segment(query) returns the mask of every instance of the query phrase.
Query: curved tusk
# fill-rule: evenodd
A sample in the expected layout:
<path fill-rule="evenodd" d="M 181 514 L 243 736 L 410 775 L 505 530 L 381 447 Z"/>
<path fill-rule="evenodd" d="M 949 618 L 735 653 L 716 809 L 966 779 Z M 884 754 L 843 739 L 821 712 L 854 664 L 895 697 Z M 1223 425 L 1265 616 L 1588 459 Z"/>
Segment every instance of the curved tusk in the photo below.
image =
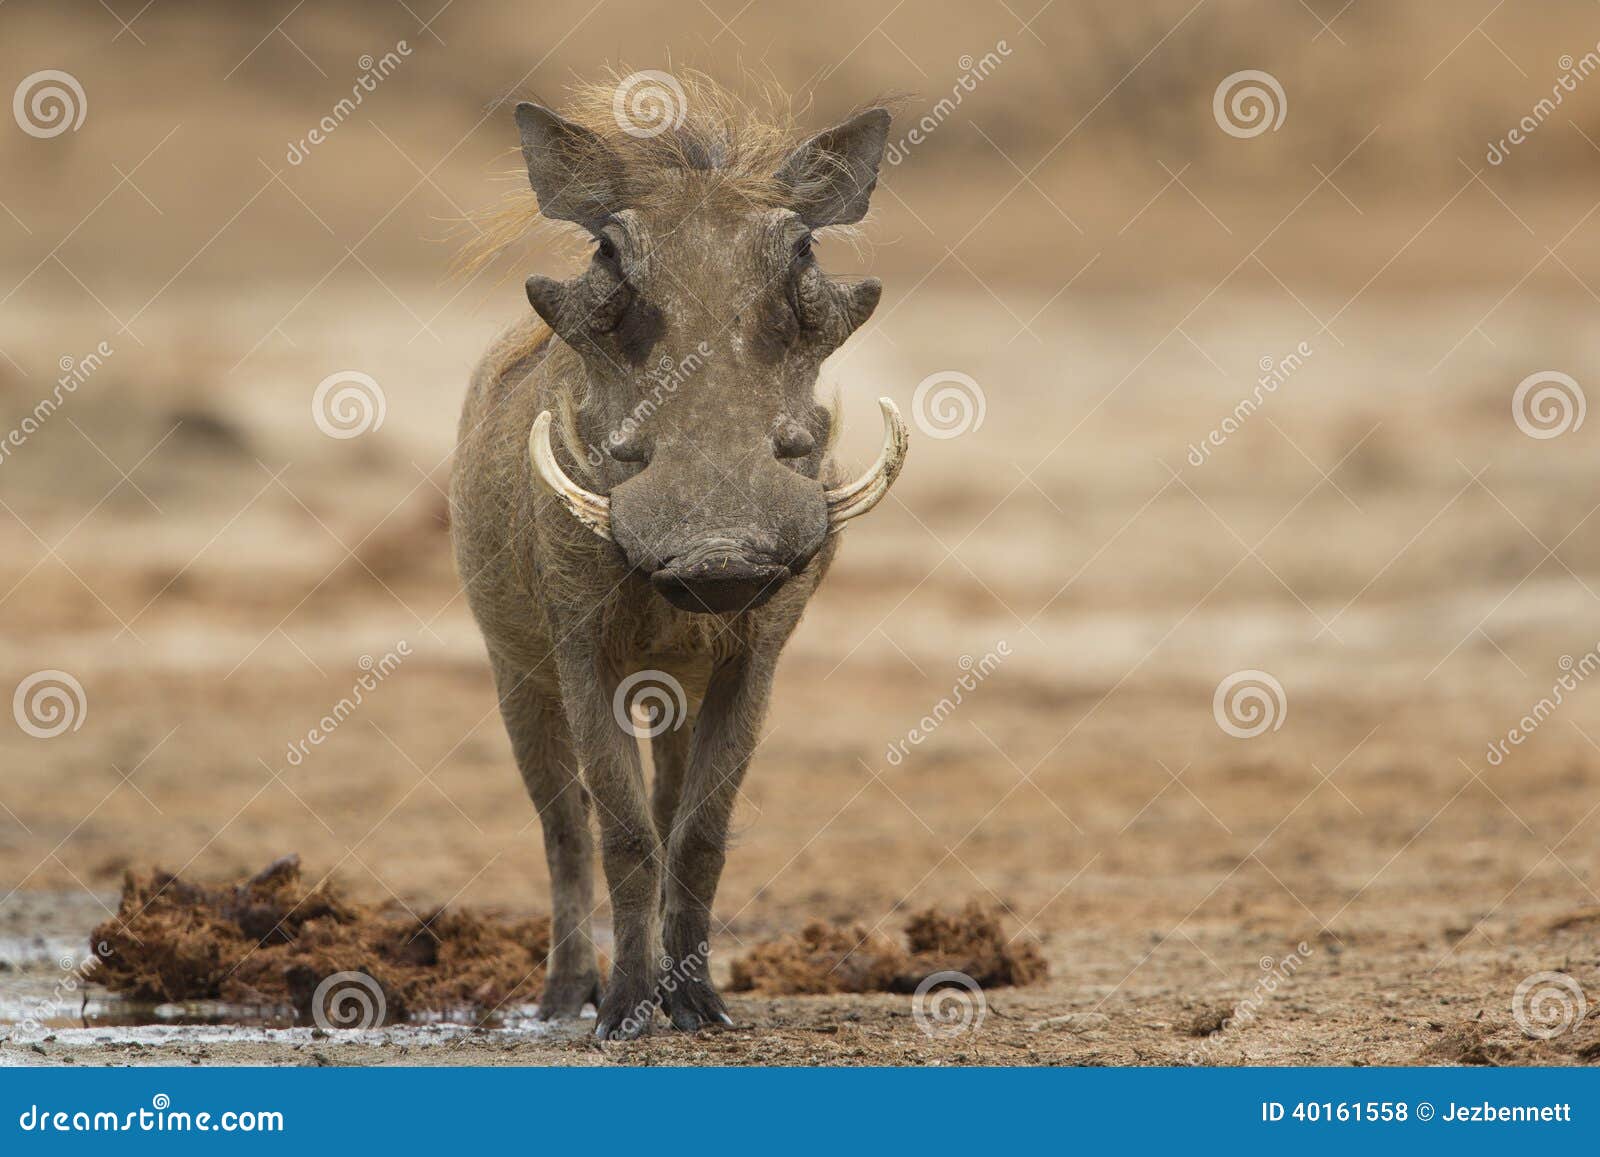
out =
<path fill-rule="evenodd" d="M 871 468 L 858 480 L 824 492 L 828 508 L 829 533 L 835 533 L 848 521 L 870 511 L 888 492 L 903 468 L 908 446 L 907 429 L 894 402 L 886 397 L 878 399 L 885 427 L 882 450 Z"/>
<path fill-rule="evenodd" d="M 587 490 L 572 480 L 557 462 L 551 442 L 552 413 L 547 410 L 540 413 L 533 424 L 529 438 L 529 454 L 535 472 L 550 488 L 561 503 L 581 522 L 605 540 L 611 541 L 609 499 Z"/>

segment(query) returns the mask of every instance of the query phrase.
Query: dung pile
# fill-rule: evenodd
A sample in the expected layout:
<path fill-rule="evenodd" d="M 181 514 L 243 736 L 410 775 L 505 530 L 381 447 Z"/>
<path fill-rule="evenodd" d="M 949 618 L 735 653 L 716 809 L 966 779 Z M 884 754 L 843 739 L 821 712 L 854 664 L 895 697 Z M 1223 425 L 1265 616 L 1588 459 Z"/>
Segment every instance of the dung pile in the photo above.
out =
<path fill-rule="evenodd" d="M 911 965 L 904 948 L 860 925 L 832 924 L 814 919 L 799 932 L 757 945 L 745 956 L 732 962 L 729 990 L 757 992 L 773 995 L 810 995 L 894 990 Z"/>
<path fill-rule="evenodd" d="M 884 992 L 912 992 L 927 976 L 944 971 L 962 972 L 984 988 L 1027 985 L 1046 977 L 1048 968 L 1037 946 L 1030 941 L 1014 942 L 1005 937 L 999 913 L 972 902 L 955 914 L 931 908 L 912 916 L 905 927 L 906 946 L 861 926 L 815 921 L 800 931 L 760 945 L 732 964 L 730 990 L 778 995 Z"/>
<path fill-rule="evenodd" d="M 505 922 L 466 911 L 436 911 L 419 918 L 397 906 L 373 907 L 346 902 L 329 886 L 303 887 L 298 857 L 291 854 L 237 885 L 208 889 L 164 872 L 125 875 L 118 914 L 95 928 L 90 941 L 99 960 L 94 979 L 134 999 L 167 1002 L 213 999 L 257 1007 L 293 1006 L 303 1021 L 310 1018 L 318 984 L 340 972 L 365 972 L 381 989 L 384 1020 L 394 1022 L 417 1012 L 486 1009 L 536 1000 L 542 987 L 551 931 L 547 918 Z M 341 1023 L 338 1009 L 325 1005 L 332 1023 Z M 322 1000 L 337 999 L 337 988 Z"/>

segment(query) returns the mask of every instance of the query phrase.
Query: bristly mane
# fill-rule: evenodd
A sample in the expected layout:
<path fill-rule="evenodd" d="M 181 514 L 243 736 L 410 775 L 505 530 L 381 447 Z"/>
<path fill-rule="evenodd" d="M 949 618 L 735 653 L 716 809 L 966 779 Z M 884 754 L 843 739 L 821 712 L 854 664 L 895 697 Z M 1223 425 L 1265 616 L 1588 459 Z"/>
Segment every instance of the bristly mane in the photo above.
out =
<path fill-rule="evenodd" d="M 794 102 L 773 82 L 751 81 L 753 98 L 740 97 L 700 70 L 684 69 L 671 73 L 683 93 L 681 124 L 652 136 L 635 135 L 619 122 L 618 93 L 627 91 L 629 75 L 610 69 L 598 81 L 574 85 L 552 111 L 594 133 L 620 160 L 627 175 L 629 203 L 642 208 L 669 208 L 686 200 L 699 205 L 721 190 L 754 206 L 780 206 L 795 194 L 775 177 L 787 156 L 812 134 L 798 129 Z M 456 264 L 460 275 L 474 276 L 535 229 L 552 223 L 543 217 L 521 166 L 514 173 L 515 188 L 496 205 L 469 217 L 474 234 L 466 241 Z M 543 344 L 550 336 L 542 322 L 514 327 L 491 353 L 503 373 Z M 889 96 L 871 104 L 898 104 L 900 98 Z M 838 226 L 831 231 L 851 235 L 854 227 Z"/>
<path fill-rule="evenodd" d="M 796 129 L 792 102 L 773 84 L 762 85 L 750 101 L 738 96 L 704 73 L 687 69 L 672 74 L 683 93 L 681 124 L 651 137 L 631 134 L 619 123 L 616 102 L 628 78 L 612 71 L 596 82 L 575 85 L 553 111 L 592 132 L 621 160 L 628 177 L 630 200 L 640 207 L 669 206 L 692 188 L 703 198 L 714 188 L 724 189 L 758 205 L 778 205 L 785 190 L 774 177 L 783 160 L 807 136 Z M 493 207 L 471 217 L 477 233 L 465 244 L 459 264 L 461 272 L 473 275 L 541 223 L 537 200 L 518 168 L 518 188 Z"/>

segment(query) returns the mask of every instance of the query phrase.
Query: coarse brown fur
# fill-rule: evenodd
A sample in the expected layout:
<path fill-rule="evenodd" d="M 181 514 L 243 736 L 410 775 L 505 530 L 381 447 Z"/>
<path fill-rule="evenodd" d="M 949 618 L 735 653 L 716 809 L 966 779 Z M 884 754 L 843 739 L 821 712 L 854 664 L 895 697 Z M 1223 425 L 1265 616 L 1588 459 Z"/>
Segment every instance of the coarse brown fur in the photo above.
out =
<path fill-rule="evenodd" d="M 569 121 L 531 104 L 517 107 L 524 154 L 544 216 L 577 223 L 600 243 L 589 269 L 564 284 L 532 276 L 527 292 L 537 314 L 514 324 L 485 355 L 472 379 L 462 416 L 451 490 L 452 530 L 460 573 L 487 646 L 514 754 L 543 826 L 553 894 L 553 938 L 542 1015 L 576 1015 L 588 1001 L 599 1005 L 599 1037 L 628 1037 L 647 1029 L 658 1002 L 681 1029 L 728 1021 L 707 973 L 711 913 L 733 801 L 756 745 L 778 656 L 834 555 L 822 490 L 832 479 L 833 414 L 813 397 L 820 362 L 869 316 L 880 291 L 874 280 L 845 286 L 824 278 L 810 253 L 812 231 L 861 219 L 882 155 L 889 114 L 874 109 L 804 142 L 700 77 L 687 77 L 683 123 L 656 136 L 630 134 L 613 114 L 613 85 L 580 90 Z M 531 467 L 527 440 L 537 414 L 556 415 L 553 443 L 564 471 L 609 499 L 611 541 L 593 534 L 561 505 Z M 614 965 L 603 996 L 589 924 L 593 910 L 591 802 L 597 817 L 616 934 Z M 654 798 L 647 798 L 625 681 L 642 673 L 668 691 L 653 731 Z M 492 239 L 529 223 L 512 210 Z"/>

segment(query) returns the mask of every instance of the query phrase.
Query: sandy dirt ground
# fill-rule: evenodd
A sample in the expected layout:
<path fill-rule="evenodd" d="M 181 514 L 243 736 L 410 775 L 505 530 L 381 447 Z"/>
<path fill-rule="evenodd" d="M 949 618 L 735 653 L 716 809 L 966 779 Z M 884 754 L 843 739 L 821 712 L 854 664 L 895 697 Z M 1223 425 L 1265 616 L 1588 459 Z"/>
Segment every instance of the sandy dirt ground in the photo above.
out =
<path fill-rule="evenodd" d="M 1408 26 L 1441 64 L 1428 101 L 1381 108 L 1299 87 L 1287 124 L 1244 163 L 1211 120 L 1205 10 L 1173 35 L 1065 150 L 1046 150 L 1095 99 L 1057 93 L 1059 131 L 999 140 L 1025 162 L 1013 172 L 964 121 L 940 132 L 959 152 L 889 174 L 864 245 L 822 244 L 829 267 L 886 277 L 879 315 L 824 372 L 844 402 L 846 460 L 870 460 L 880 393 L 912 415 L 918 382 L 954 370 L 976 383 L 958 435 L 924 414 L 894 497 L 856 527 L 785 657 L 715 910 L 713 975 L 751 946 L 824 917 L 896 932 L 915 909 L 983 901 L 1044 950 L 1048 981 L 986 992 L 971 1029 L 946 1039 L 919 1029 L 910 996 L 731 997 L 736 1029 L 595 1045 L 590 1021 L 549 1028 L 512 1009 L 491 1025 L 413 1024 L 355 1034 L 255 1025 L 138 1024 L 96 990 L 62 992 L 128 869 L 156 865 L 205 881 L 237 878 L 288 852 L 363 900 L 540 914 L 549 904 L 539 827 L 512 766 L 484 658 L 449 557 L 443 493 L 459 398 L 476 353 L 522 309 L 521 277 L 570 267 L 572 247 L 543 240 L 465 284 L 443 280 L 442 222 L 490 199 L 503 137 L 483 128 L 458 156 L 444 151 L 480 111 L 482 81 L 403 75 L 299 171 L 262 163 L 339 85 L 269 99 L 250 86 L 302 66 L 275 40 L 237 74 L 269 123 L 238 141 L 220 110 L 176 92 L 116 119 L 100 99 L 70 154 L 9 140 L 48 181 L 24 188 L 1 162 L 0 198 L 19 219 L 0 292 L 0 426 L 16 427 L 71 360 L 113 346 L 61 410 L 0 465 L 0 666 L 6 695 L 37 671 L 67 672 L 82 690 L 60 735 L 0 727 L 0 1064 L 1594 1064 L 1600 1057 L 1600 701 L 1585 681 L 1600 664 L 1600 422 L 1531 437 L 1513 414 L 1517 383 L 1545 370 L 1596 383 L 1594 153 L 1567 124 L 1549 124 L 1514 167 L 1483 171 L 1480 137 L 1523 114 L 1559 47 L 1595 42 L 1580 12 L 1556 29 L 1488 27 L 1536 79 L 1523 81 L 1469 27 Z M 355 439 L 326 438 L 311 418 L 316 383 L 355 368 L 382 385 L 385 421 Z M 368 670 L 404 644 L 403 660 L 304 758 L 294 750 Z M 328 66 L 405 29 L 289 29 Z M 1194 118 L 1146 126 L 1137 112 L 1192 65 Z M 1230 714 L 1217 691 L 1240 673 L 1266 673 L 1265 721 Z M 62 235 L 176 122 L 168 150 L 67 242 Z M 1264 372 L 1302 348 L 1298 363 L 1245 419 L 1200 453 Z M 960 46 L 889 27 L 935 75 L 906 87 L 937 88 Z M 103 45 L 73 68 L 136 80 L 155 64 Z M 225 43 L 184 40 L 219 75 L 265 28 Z M 1341 32 L 1379 54 L 1385 31 L 1360 5 Z M 1134 66 L 1182 10 L 1126 35 Z M 1018 56 L 1026 103 L 1058 67 Z M 576 70 L 605 38 L 588 28 L 557 61 Z M 975 102 L 962 116 L 998 133 L 1009 105 Z M 1338 74 L 1309 20 L 1295 51 Z M 846 106 L 869 89 L 858 59 L 841 76 Z M 1471 128 L 1427 136 L 1455 108 L 1471 108 Z M 510 86 L 509 47 L 481 69 Z M 197 196 L 180 157 L 215 179 Z M 364 203 L 334 178 L 360 171 Z"/>
<path fill-rule="evenodd" d="M 1593 538 L 1583 532 L 1597 467 L 1580 445 L 1529 440 L 1512 424 L 1500 371 L 1424 375 L 1453 333 L 1407 323 L 1414 363 L 1364 381 L 1335 346 L 1199 469 L 1183 457 L 1237 388 L 1196 350 L 1226 350 L 1233 315 L 1295 335 L 1303 319 L 1277 302 L 1221 301 L 1216 331 L 1196 323 L 1155 351 L 1126 404 L 1055 388 L 1049 372 L 998 380 L 984 428 L 959 440 L 920 439 L 897 502 L 856 531 L 786 658 L 766 740 L 742 798 L 718 911 L 717 963 L 818 916 L 893 930 L 925 904 L 996 903 L 1045 948 L 1053 977 L 1037 988 L 991 991 L 979 1032 L 950 1042 L 920 1033 L 906 996 L 734 1000 L 738 1031 L 597 1048 L 576 1033 L 512 1027 L 456 1036 L 396 1029 L 357 1040 L 137 1034 L 59 1026 L 52 1041 L 7 1041 L 0 1055 L 25 1061 L 195 1060 L 540 1063 L 1265 1063 L 1554 1062 L 1594 1059 L 1592 1022 L 1544 1043 L 1518 1029 L 1511 1001 L 1525 977 L 1552 970 L 1594 987 L 1600 903 L 1593 891 L 1600 724 L 1583 688 L 1496 766 L 1486 753 L 1596 643 Z M 22 890 L 7 899 L 9 944 L 49 931 L 28 978 L 53 975 L 51 945 L 75 946 L 108 911 L 123 868 L 154 863 L 201 878 L 232 878 L 290 850 L 365 898 L 542 912 L 546 895 L 538 828 L 510 765 L 477 641 L 450 574 L 437 492 L 416 467 L 438 458 L 390 447 L 355 488 L 318 495 L 315 458 L 278 475 L 211 435 L 154 457 L 138 479 L 163 515 L 125 486 L 96 541 L 11 575 L 31 622 L 12 659 L 41 655 L 80 678 L 89 696 L 84 726 L 50 741 L 7 735 L 5 866 Z M 1280 682 L 1276 728 L 1243 740 L 1219 727 L 1212 700 L 1219 681 L 1252 668 Z M 905 314 L 898 348 L 862 357 L 864 379 L 899 384 L 965 353 L 939 348 L 938 322 Z M 311 757 L 291 765 L 287 749 L 401 639 L 414 652 Z M 1087 339 L 1054 334 L 1078 379 L 1108 381 L 1094 359 L 1151 338 L 1119 335 L 1113 302 Z M 212 490 L 175 544 L 171 507 L 201 470 Z M 927 729 L 973 659 L 1002 659 L 944 720 Z M 1542 326 L 1571 302 L 1541 298 L 1499 324 Z M 129 414 L 83 415 L 96 439 L 131 434 Z M 1193 1034 L 1245 1003 L 1251 1015 L 1213 1039 Z M 1290 956 L 1294 975 L 1267 995 L 1258 984 Z M 115 597 L 123 635 L 89 591 Z M 73 918 L 46 920 L 55 896 Z M 180 574 L 162 559 L 197 555 Z"/>

